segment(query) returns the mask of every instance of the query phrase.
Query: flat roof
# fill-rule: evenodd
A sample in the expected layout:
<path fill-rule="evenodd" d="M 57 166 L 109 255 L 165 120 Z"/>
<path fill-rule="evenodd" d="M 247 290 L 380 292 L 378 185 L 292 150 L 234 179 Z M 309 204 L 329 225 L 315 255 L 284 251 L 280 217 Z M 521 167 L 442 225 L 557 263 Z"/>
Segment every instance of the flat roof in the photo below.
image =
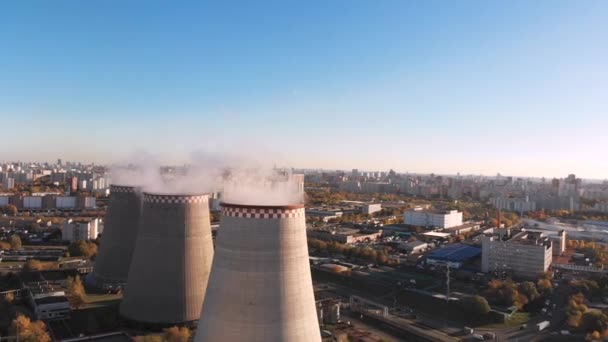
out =
<path fill-rule="evenodd" d="M 481 253 L 481 248 L 457 243 L 459 244 L 454 244 L 432 251 L 426 258 L 438 260 L 449 261 L 461 262 L 480 255 Z"/>
<path fill-rule="evenodd" d="M 434 232 L 427 232 L 422 234 L 426 236 L 437 237 L 444 238 L 449 236 L 452 235 L 448 233 Z"/>

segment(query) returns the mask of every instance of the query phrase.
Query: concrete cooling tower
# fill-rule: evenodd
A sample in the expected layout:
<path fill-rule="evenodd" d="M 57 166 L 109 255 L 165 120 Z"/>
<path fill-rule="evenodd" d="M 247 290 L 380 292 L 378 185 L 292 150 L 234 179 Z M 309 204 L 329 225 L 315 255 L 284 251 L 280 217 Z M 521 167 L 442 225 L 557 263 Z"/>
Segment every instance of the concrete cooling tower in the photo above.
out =
<path fill-rule="evenodd" d="M 205 302 L 195 337 L 195 342 L 236 341 L 259 342 L 281 341 L 286 342 L 310 342 L 321 341 L 315 305 L 306 238 L 305 211 L 303 205 L 287 206 L 254 206 L 223 203 L 221 223 L 216 241 L 216 249 Z"/>
<path fill-rule="evenodd" d="M 104 288 L 120 286 L 126 283 L 131 259 L 135 245 L 141 211 L 141 194 L 139 188 L 127 186 L 110 185 L 110 195 L 104 230 L 100 241 L 100 245 L 93 272 L 93 278 L 96 285 Z"/>
<path fill-rule="evenodd" d="M 210 219 L 207 195 L 164 195 L 144 193 L 142 215 L 134 253 L 130 267 L 129 276 L 119 314 L 129 321 L 141 324 L 159 326 L 195 322 L 199 319 L 209 276 L 213 257 L 213 246 L 210 225 Z"/>

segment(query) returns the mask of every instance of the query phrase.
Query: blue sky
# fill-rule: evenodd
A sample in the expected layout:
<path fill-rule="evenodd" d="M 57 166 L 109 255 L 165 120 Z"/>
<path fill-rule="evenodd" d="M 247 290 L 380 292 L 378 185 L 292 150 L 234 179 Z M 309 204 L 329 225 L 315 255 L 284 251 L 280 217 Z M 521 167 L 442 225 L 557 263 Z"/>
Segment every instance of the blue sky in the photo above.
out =
<path fill-rule="evenodd" d="M 102 162 L 123 161 L 144 150 L 168 162 L 182 162 L 204 153 L 239 155 L 287 166 L 382 170 L 390 168 L 413 172 L 507 174 L 545 176 L 560 176 L 572 172 L 591 178 L 608 178 L 608 133 L 608 1 L 329 1 L 190 1 L 17 1 L 0 3 L 0 109 L 5 143 L 0 146 L 0 160 L 53 160 L 57 158 Z"/>

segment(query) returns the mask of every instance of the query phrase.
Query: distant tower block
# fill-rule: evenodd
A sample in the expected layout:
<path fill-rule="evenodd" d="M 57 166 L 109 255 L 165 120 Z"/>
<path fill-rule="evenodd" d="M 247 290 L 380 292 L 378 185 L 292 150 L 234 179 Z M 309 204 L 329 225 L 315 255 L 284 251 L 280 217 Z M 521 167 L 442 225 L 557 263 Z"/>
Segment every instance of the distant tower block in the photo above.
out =
<path fill-rule="evenodd" d="M 158 326 L 192 322 L 199 319 L 209 276 L 213 257 L 213 247 L 210 224 L 210 219 L 207 195 L 164 195 L 144 193 L 142 218 L 123 300 L 120 307 L 120 314 L 129 321 Z"/>
<path fill-rule="evenodd" d="M 280 341 L 287 342 L 321 342 L 309 264 L 304 209 L 303 205 L 285 206 L 254 206 L 223 203 L 221 223 L 216 241 L 216 251 L 204 305 L 194 342 L 237 341 L 258 342 Z"/>
<path fill-rule="evenodd" d="M 110 185 L 110 195 L 104 230 L 100 240 L 100 245 L 93 272 L 93 276 L 98 286 L 106 287 L 120 285 L 126 283 L 130 264 L 136 240 L 142 206 L 140 189 L 135 187 L 126 186 Z"/>

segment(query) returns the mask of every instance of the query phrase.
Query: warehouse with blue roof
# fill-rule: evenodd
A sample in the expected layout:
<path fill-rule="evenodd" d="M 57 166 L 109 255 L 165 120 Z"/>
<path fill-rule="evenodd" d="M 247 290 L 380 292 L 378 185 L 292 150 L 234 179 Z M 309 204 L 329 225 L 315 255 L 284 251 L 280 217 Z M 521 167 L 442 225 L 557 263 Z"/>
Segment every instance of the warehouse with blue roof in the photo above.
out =
<path fill-rule="evenodd" d="M 430 265 L 438 264 L 439 265 L 447 265 L 451 268 L 461 268 L 466 263 L 473 261 L 473 259 L 481 257 L 481 248 L 464 244 L 456 243 L 433 251 L 427 255 L 426 263 Z"/>

